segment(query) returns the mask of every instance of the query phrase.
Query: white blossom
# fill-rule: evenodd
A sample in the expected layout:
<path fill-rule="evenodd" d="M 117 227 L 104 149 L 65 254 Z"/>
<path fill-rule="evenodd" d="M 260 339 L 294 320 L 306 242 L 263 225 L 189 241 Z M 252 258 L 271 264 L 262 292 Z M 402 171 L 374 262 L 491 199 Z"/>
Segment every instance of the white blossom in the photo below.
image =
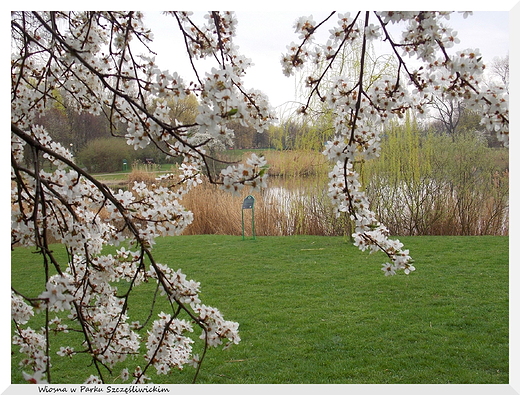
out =
<path fill-rule="evenodd" d="M 20 296 L 16 294 L 12 290 L 11 295 L 11 316 L 14 321 L 20 324 L 26 324 L 31 318 L 34 314 L 34 310 L 32 306 L 27 304 Z"/>

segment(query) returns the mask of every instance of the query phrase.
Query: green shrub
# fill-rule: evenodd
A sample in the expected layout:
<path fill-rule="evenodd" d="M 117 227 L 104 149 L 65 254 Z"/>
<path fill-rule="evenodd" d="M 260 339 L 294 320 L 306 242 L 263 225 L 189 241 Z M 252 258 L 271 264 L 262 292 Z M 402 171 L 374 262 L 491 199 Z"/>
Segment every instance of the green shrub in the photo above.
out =
<path fill-rule="evenodd" d="M 129 168 L 137 154 L 132 147 L 128 145 L 124 139 L 118 138 L 110 137 L 97 139 L 90 142 L 77 154 L 77 160 L 91 172 L 97 173 L 102 172 L 111 172 L 123 170 L 123 160 L 126 160 Z"/>
<path fill-rule="evenodd" d="M 509 186 L 508 179 L 508 153 L 506 148 L 495 149 L 487 147 L 486 143 L 475 133 L 460 133 L 454 136 L 433 133 L 421 134 L 420 129 L 416 122 L 408 118 L 405 123 L 391 125 L 385 132 L 380 157 L 374 160 L 358 166 L 362 175 L 367 194 L 378 217 L 390 230 L 392 234 L 407 235 L 508 235 Z"/>

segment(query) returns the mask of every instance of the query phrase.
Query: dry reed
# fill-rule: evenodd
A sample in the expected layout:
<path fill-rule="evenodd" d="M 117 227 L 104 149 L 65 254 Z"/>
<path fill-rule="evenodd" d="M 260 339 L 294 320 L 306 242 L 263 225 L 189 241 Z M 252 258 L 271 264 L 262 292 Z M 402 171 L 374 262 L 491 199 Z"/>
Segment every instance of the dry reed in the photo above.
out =
<path fill-rule="evenodd" d="M 344 235 L 349 224 L 343 218 L 336 218 L 324 190 L 320 193 L 310 195 L 307 191 L 295 196 L 294 191 L 289 194 L 287 189 L 280 187 L 272 187 L 260 193 L 252 194 L 255 198 L 254 213 L 254 219 L 256 235 L 263 236 L 279 236 L 303 234 L 316 235 Z M 194 221 L 187 228 L 183 234 L 217 234 L 242 235 L 242 214 L 244 214 L 244 228 L 246 236 L 252 234 L 252 220 L 253 210 L 242 210 L 242 203 L 249 193 L 245 191 L 239 196 L 234 196 L 221 190 L 215 185 L 204 183 L 191 191 L 183 200 L 185 207 L 194 213 Z"/>
<path fill-rule="evenodd" d="M 134 168 L 130 174 L 128 176 L 128 180 L 127 182 L 129 189 L 134 186 L 134 182 L 139 182 L 137 183 L 143 182 L 147 185 L 150 185 L 157 182 L 156 179 L 157 175 L 153 173 L 147 172 L 147 171 Z"/>
<path fill-rule="evenodd" d="M 319 152 L 313 151 L 267 151 L 264 155 L 268 163 L 270 176 L 275 177 L 300 177 L 319 176 L 326 175 L 328 171 L 328 162 L 324 155 Z"/>

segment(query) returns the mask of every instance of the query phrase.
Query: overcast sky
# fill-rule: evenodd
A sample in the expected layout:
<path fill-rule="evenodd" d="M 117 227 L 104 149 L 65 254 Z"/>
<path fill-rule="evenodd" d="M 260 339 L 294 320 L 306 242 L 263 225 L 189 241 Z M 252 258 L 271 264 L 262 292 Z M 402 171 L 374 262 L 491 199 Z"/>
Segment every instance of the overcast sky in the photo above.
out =
<path fill-rule="evenodd" d="M 295 20 L 301 15 L 313 15 L 316 22 L 329 15 L 329 11 L 314 12 L 310 11 L 278 11 L 263 10 L 259 11 L 236 11 L 238 22 L 235 43 L 239 45 L 242 54 L 252 59 L 254 66 L 247 71 L 245 82 L 247 87 L 261 90 L 268 96 L 273 107 L 278 107 L 295 98 L 295 79 L 283 76 L 280 60 L 282 54 L 286 52 L 286 46 L 293 41 L 298 42 L 293 26 Z M 509 46 L 508 11 L 480 11 L 465 19 L 459 14 L 453 14 L 448 24 L 457 31 L 460 44 L 451 50 L 460 50 L 466 48 L 480 48 L 485 63 L 490 63 L 494 58 L 508 55 Z M 156 58 L 160 68 L 176 71 L 182 75 L 189 72 L 189 65 L 185 58 L 183 44 L 177 39 L 180 37 L 173 18 L 164 16 L 157 12 L 146 12 L 145 23 L 153 30 L 155 37 L 153 46 L 158 54 Z"/>

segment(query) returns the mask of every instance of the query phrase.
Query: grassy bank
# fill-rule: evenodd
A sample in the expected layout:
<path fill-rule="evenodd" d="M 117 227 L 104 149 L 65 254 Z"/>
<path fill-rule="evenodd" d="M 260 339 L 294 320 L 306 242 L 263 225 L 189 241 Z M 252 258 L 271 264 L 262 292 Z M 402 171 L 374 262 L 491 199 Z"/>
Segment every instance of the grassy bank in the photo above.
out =
<path fill-rule="evenodd" d="M 201 282 L 203 302 L 220 308 L 226 319 L 239 321 L 242 343 L 228 350 L 210 350 L 199 378 L 200 383 L 508 383 L 508 237 L 405 237 L 401 238 L 416 260 L 417 271 L 409 276 L 385 277 L 379 269 L 384 257 L 380 254 L 368 255 L 359 251 L 342 237 L 299 236 L 295 237 L 259 237 L 243 241 L 240 236 L 186 236 L 159 239 L 156 248 L 156 259 L 176 269 L 181 268 L 188 277 Z M 12 255 L 12 284 L 30 297 L 38 293 L 43 275 L 36 255 L 25 249 L 16 248 Z M 55 357 L 55 382 L 76 383 L 86 377 L 85 360 L 79 355 L 71 360 Z M 142 288 L 130 313 L 132 320 L 145 317 L 152 287 L 150 283 L 150 289 Z M 189 383 L 191 367 L 186 371 L 159 378 L 167 383 Z M 19 356 L 15 351 L 12 366 L 12 382 L 23 380 L 18 366 Z"/>

